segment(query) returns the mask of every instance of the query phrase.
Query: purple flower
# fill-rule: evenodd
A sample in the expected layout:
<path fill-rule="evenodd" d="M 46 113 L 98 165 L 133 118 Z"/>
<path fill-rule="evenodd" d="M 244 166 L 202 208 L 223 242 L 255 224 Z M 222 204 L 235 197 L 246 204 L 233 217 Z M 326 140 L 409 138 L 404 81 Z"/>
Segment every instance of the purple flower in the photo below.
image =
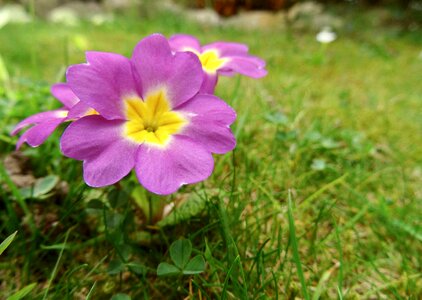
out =
<path fill-rule="evenodd" d="M 32 125 L 24 134 L 22 134 L 18 140 L 16 148 L 19 149 L 24 142 L 27 142 L 31 147 L 36 147 L 42 144 L 54 131 L 61 123 L 72 119 L 76 119 L 84 115 L 96 113 L 84 104 L 79 102 L 79 100 L 67 84 L 60 83 L 52 86 L 51 91 L 54 96 L 64 105 L 62 108 L 50 111 L 42 112 L 31 116 L 23 120 L 15 126 L 11 134 L 15 135 L 27 126 Z"/>
<path fill-rule="evenodd" d="M 172 36 L 169 40 L 170 45 L 173 51 L 179 51 L 183 52 L 187 51 L 195 53 L 200 58 L 204 73 L 204 80 L 201 91 L 213 93 L 218 79 L 218 75 L 231 76 L 237 73 L 254 78 L 264 77 L 267 73 L 265 69 L 265 61 L 257 57 L 248 54 L 248 47 L 244 44 L 224 42 L 216 42 L 201 47 L 199 41 L 193 36 L 181 34 L 177 34 Z"/>
<path fill-rule="evenodd" d="M 201 181 L 209 177 L 213 169 L 213 153 L 223 154 L 235 148 L 235 139 L 229 127 L 235 120 L 236 114 L 225 102 L 212 95 L 198 93 L 203 81 L 203 72 L 198 58 L 191 53 L 172 53 L 168 41 L 162 35 L 156 34 L 143 39 L 136 47 L 131 59 L 117 54 L 97 52 L 87 52 L 87 64 L 73 65 L 67 70 L 67 82 L 83 104 L 96 110 L 100 115 L 86 116 L 71 123 L 61 138 L 61 150 L 66 156 L 83 161 L 84 179 L 89 186 L 98 187 L 114 184 L 134 169 L 139 180 L 145 188 L 157 194 L 169 194 L 175 192 L 183 185 Z"/>

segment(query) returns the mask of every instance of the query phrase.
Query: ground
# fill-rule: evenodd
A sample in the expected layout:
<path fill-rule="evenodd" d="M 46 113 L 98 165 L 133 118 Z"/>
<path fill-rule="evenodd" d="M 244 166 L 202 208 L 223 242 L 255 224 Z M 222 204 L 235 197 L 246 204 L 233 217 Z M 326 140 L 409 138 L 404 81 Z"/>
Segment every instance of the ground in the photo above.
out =
<path fill-rule="evenodd" d="M 420 77 L 422 67 L 420 31 L 406 32 L 396 26 L 370 27 L 371 21 L 359 12 L 345 16 L 346 24 L 332 44 L 322 45 L 315 41 L 315 32 L 281 31 L 272 30 L 248 32 L 189 24 L 170 14 L 149 15 L 141 19 L 119 18 L 112 24 L 97 26 L 86 24 L 70 27 L 39 22 L 26 25 L 8 25 L 0 30 L 0 53 L 5 66 L 0 68 L 0 155 L 5 163 L 0 166 L 0 242 L 17 229 L 17 236 L 0 258 L 0 298 L 4 298 L 30 284 L 36 283 L 28 299 L 105 299 L 122 292 L 136 299 L 290 299 L 298 298 L 313 299 L 420 299 L 422 295 L 421 261 L 422 245 L 421 201 L 422 197 L 422 88 Z M 50 84 L 64 80 L 66 65 L 84 62 L 84 50 L 110 51 L 130 56 L 133 48 L 141 38 L 153 32 L 161 32 L 167 36 L 182 32 L 196 35 L 204 43 L 220 40 L 234 41 L 249 44 L 250 52 L 267 60 L 269 75 L 259 80 L 238 77 L 221 79 L 216 94 L 237 110 L 238 118 L 233 128 L 237 138 L 237 147 L 233 153 L 215 156 L 216 167 L 212 176 L 203 183 L 184 188 L 163 201 L 197 205 L 198 209 L 190 209 L 185 217 L 158 224 L 159 213 L 151 220 L 144 200 L 163 202 L 156 196 L 149 200 L 130 177 L 117 186 L 100 189 L 90 189 L 82 181 L 81 163 L 64 157 L 59 153 L 59 138 L 64 126 L 39 148 L 23 147 L 19 154 L 13 153 L 16 139 L 8 134 L 18 121 L 37 112 L 59 107 L 48 91 Z M 195 276 L 157 277 L 156 268 L 160 262 L 170 262 L 169 244 L 183 237 L 191 240 L 195 254 L 203 255 L 207 263 L 205 272 Z M 43 178 L 57 183 L 54 189 L 38 196 L 18 186 L 35 178 Z"/>

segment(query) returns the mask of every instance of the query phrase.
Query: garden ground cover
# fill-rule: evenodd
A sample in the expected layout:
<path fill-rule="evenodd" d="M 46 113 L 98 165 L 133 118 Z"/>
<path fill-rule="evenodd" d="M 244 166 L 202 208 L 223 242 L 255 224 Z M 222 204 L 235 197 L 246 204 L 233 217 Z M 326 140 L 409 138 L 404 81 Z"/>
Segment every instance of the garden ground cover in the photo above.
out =
<path fill-rule="evenodd" d="M 8 25 L 0 30 L 0 54 L 5 67 L 0 66 L 0 153 L 3 163 L 0 167 L 0 242 L 17 229 L 17 236 L 0 258 L 0 298 L 4 298 L 30 284 L 36 283 L 28 299 L 106 299 L 118 293 L 126 293 L 134 299 L 190 298 L 195 299 L 281 299 L 292 298 L 333 299 L 419 299 L 422 295 L 421 261 L 422 243 L 421 211 L 422 187 L 422 89 L 420 78 L 422 68 L 420 32 L 407 33 L 392 27 L 373 28 L 363 14 L 348 15 L 349 25 L 332 44 L 322 45 L 315 42 L 315 33 L 288 31 L 246 32 L 224 28 L 207 28 L 185 22 L 170 14 L 158 14 L 139 19 L 119 18 L 114 23 L 95 26 L 88 24 L 71 27 L 38 22 L 27 25 Z M 145 203 L 137 203 L 129 196 L 143 192 L 130 184 L 93 190 L 82 182 L 81 163 L 63 157 L 59 151 L 59 139 L 62 128 L 37 149 L 24 146 L 20 155 L 12 154 L 16 140 L 8 135 L 18 121 L 32 114 L 57 107 L 57 103 L 49 93 L 50 84 L 64 80 L 66 65 L 84 62 L 84 50 L 110 51 L 130 56 L 134 46 L 143 36 L 159 31 L 167 36 L 182 32 L 195 35 L 204 43 L 220 40 L 234 41 L 248 44 L 252 53 L 266 59 L 269 76 L 259 80 L 238 77 L 221 79 L 216 93 L 237 110 L 238 118 L 233 128 L 237 138 L 237 148 L 233 153 L 216 157 L 215 173 L 204 183 L 187 187 L 167 198 L 167 202 L 192 203 L 189 212 L 193 217 L 178 217 L 164 226 L 156 226 L 159 216 L 149 221 Z M 160 262 L 170 262 L 169 245 L 182 237 L 191 239 L 195 254 L 202 254 L 208 264 L 205 272 L 196 276 L 157 277 L 156 268 Z M 28 174 L 44 179 L 44 185 L 58 181 L 53 190 L 34 196 L 34 190 L 17 188 L 16 180 L 22 184 Z"/>

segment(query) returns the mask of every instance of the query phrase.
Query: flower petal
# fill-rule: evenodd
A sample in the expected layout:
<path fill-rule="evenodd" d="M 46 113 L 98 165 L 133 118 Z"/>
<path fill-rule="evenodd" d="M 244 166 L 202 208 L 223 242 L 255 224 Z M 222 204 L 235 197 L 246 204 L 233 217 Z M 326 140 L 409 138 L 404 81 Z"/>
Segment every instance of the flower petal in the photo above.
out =
<path fill-rule="evenodd" d="M 200 93 L 209 94 L 214 94 L 215 88 L 217 84 L 218 78 L 217 74 L 211 74 L 204 72 L 204 80 L 200 89 Z"/>
<path fill-rule="evenodd" d="M 132 67 L 129 59 L 123 56 L 117 54 L 101 52 L 87 52 L 86 56 L 88 63 L 76 65 L 69 67 L 66 74 L 68 82 L 71 88 L 83 103 L 99 112 L 104 118 L 111 119 L 124 119 L 123 106 L 123 98 L 129 96 L 139 95 L 140 91 L 136 84 L 133 76 Z"/>
<path fill-rule="evenodd" d="M 264 69 L 265 65 L 264 61 L 256 57 L 252 56 L 247 56 L 243 57 L 239 56 L 240 57 L 232 57 L 228 58 L 228 60 L 225 64 L 221 72 L 222 73 L 226 71 L 234 71 L 247 76 L 254 78 L 259 78 L 264 77 L 268 72 Z"/>
<path fill-rule="evenodd" d="M 202 51 L 211 50 L 217 50 L 217 53 L 218 51 L 220 57 L 233 56 L 239 56 L 247 55 L 248 53 L 248 48 L 246 45 L 238 43 L 226 42 L 216 42 L 205 45 L 202 49 Z"/>
<path fill-rule="evenodd" d="M 116 120 L 107 120 L 97 115 L 84 117 L 72 123 L 65 131 L 61 139 L 61 150 L 63 154 L 69 157 L 80 160 L 84 160 L 84 179 L 87 184 L 94 187 L 99 187 L 114 184 L 128 174 L 134 166 L 136 153 L 138 145 L 134 144 L 123 138 L 121 134 L 124 121 Z"/>
<path fill-rule="evenodd" d="M 78 97 L 74 94 L 69 85 L 65 83 L 59 83 L 52 86 L 51 87 L 51 92 L 55 98 L 56 98 L 68 109 L 69 109 L 79 102 L 79 101 Z"/>
<path fill-rule="evenodd" d="M 227 152 L 233 150 L 236 145 L 235 137 L 229 127 L 236 119 L 236 114 L 234 110 L 222 100 L 215 96 L 211 95 L 198 95 L 177 109 L 190 117 L 189 126 L 180 134 L 187 136 L 204 147 L 208 150 L 214 153 L 222 154 Z"/>
<path fill-rule="evenodd" d="M 84 117 L 70 124 L 61 137 L 61 151 L 67 156 L 79 160 L 83 160 L 90 157 L 94 157 L 101 153 L 108 145 L 122 138 L 121 135 L 123 125 L 126 121 L 116 120 L 111 120 L 109 121 L 100 116 L 94 115 L 96 116 L 90 116 Z"/>
<path fill-rule="evenodd" d="M 193 50 L 199 53 L 201 49 L 199 41 L 194 37 L 190 35 L 182 34 L 177 34 L 170 37 L 168 43 L 169 41 L 170 46 L 173 51 L 184 51 Z"/>
<path fill-rule="evenodd" d="M 172 107 L 174 108 L 188 100 L 198 93 L 203 80 L 203 75 L 201 63 L 195 54 L 188 52 L 179 52 L 173 55 L 167 40 L 164 36 L 158 34 L 154 34 L 142 40 L 135 48 L 132 58 L 136 72 L 141 84 L 144 98 L 150 93 L 159 88 L 165 87 L 167 91 L 167 95 Z"/>
<path fill-rule="evenodd" d="M 110 145 L 96 157 L 85 160 L 83 164 L 83 174 L 84 180 L 89 186 L 96 187 L 101 187 L 113 184 L 117 182 L 130 173 L 135 164 L 136 148 L 125 143 L 121 140 Z"/>
<path fill-rule="evenodd" d="M 24 142 L 27 142 L 31 147 L 36 147 L 42 144 L 54 131 L 59 125 L 63 122 L 64 118 L 58 118 L 56 119 L 51 119 L 37 124 L 26 131 L 18 140 L 16 147 L 17 151 L 21 147 Z"/>
<path fill-rule="evenodd" d="M 67 120 L 73 120 L 78 119 L 82 117 L 87 115 L 92 109 L 84 103 L 82 102 L 78 102 L 77 104 L 72 107 L 69 111 L 67 118 Z"/>
<path fill-rule="evenodd" d="M 11 133 L 11 135 L 15 135 L 21 130 L 25 127 L 29 125 L 42 123 L 51 121 L 56 120 L 63 120 L 63 118 L 67 116 L 67 111 L 62 109 L 57 109 L 59 110 L 48 111 L 35 114 L 27 118 L 26 118 L 17 124 Z"/>
<path fill-rule="evenodd" d="M 135 169 L 138 179 L 145 188 L 154 193 L 164 195 L 170 194 L 177 191 L 182 185 L 194 183 L 204 180 L 210 176 L 212 172 L 214 164 L 212 154 L 202 146 L 186 137 L 180 136 L 175 136 L 166 149 L 162 149 L 155 147 L 144 145 L 140 146 L 137 156 Z"/>

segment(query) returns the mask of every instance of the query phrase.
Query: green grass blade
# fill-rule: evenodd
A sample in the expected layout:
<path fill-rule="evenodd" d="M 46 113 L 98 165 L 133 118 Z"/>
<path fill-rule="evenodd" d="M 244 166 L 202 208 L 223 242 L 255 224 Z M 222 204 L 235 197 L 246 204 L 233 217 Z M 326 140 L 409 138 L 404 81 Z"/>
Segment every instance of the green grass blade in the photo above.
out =
<path fill-rule="evenodd" d="M 343 250 L 341 242 L 338 224 L 336 222 L 336 229 L 335 227 L 336 232 L 336 236 L 337 244 L 339 255 L 339 265 L 337 289 L 339 296 L 340 299 L 344 298 L 343 297 L 342 286 L 343 288 L 343 280 L 344 274 L 343 267 L 344 269 L 343 262 Z"/>
<path fill-rule="evenodd" d="M 97 282 L 98 281 L 95 281 L 89 292 L 86 297 L 86 300 L 90 300 L 92 296 L 92 294 L 96 286 Z"/>
<path fill-rule="evenodd" d="M 20 290 L 11 296 L 6 299 L 9 300 L 18 300 L 22 299 L 26 296 L 35 288 L 36 284 L 37 283 L 31 283 Z"/>
<path fill-rule="evenodd" d="M 289 189 L 288 204 L 288 211 L 289 231 L 293 253 L 293 258 L 297 268 L 298 277 L 299 277 L 301 285 L 303 297 L 307 300 L 311 299 L 310 298 L 308 292 L 305 278 L 303 272 L 299 254 L 297 237 L 296 236 L 294 219 L 292 210 L 292 206 L 291 193 Z"/>
<path fill-rule="evenodd" d="M 339 286 L 337 286 L 338 299 L 341 300 L 343 300 L 343 295 Z"/>
<path fill-rule="evenodd" d="M 0 255 L 6 250 L 11 243 L 15 237 L 17 233 L 17 231 L 15 231 L 15 232 L 6 238 L 0 245 Z"/>
<path fill-rule="evenodd" d="M 54 279 L 57 273 L 58 268 L 63 254 L 65 247 L 66 249 L 66 245 L 68 238 L 68 237 L 72 228 L 70 228 L 67 232 L 65 236 L 65 240 L 64 241 L 63 246 L 60 251 L 59 255 L 53 270 L 50 277 L 48 284 L 46 288 L 43 296 L 43 300 L 47 299 L 48 293 Z"/>
<path fill-rule="evenodd" d="M 344 182 L 348 175 L 348 173 L 346 173 L 334 180 L 325 185 L 315 192 L 305 199 L 300 203 L 300 206 L 304 206 L 308 205 L 311 201 L 317 198 L 326 191 L 335 186 L 339 184 Z"/>
<path fill-rule="evenodd" d="M 240 256 L 237 256 L 234 260 L 230 267 L 228 271 L 225 279 L 224 282 L 222 293 L 221 292 L 222 298 L 220 299 L 224 300 L 227 299 L 227 291 L 228 283 L 231 277 L 233 271 L 236 265 L 240 263 Z"/>
<path fill-rule="evenodd" d="M 228 220 L 228 216 L 225 208 L 223 199 L 220 197 L 218 197 L 218 206 L 219 216 L 221 224 L 223 234 L 222 234 L 225 241 L 227 248 L 228 256 L 228 261 L 231 261 L 235 254 L 236 255 L 235 262 L 237 260 L 240 273 L 240 276 L 242 280 L 243 285 L 242 289 L 242 293 L 243 297 L 247 297 L 247 289 L 248 291 L 247 283 L 237 246 L 231 234 L 230 228 Z M 233 272 L 236 273 L 237 269 Z"/>
<path fill-rule="evenodd" d="M 334 270 L 335 269 L 331 268 L 323 273 L 314 292 L 312 296 L 312 300 L 316 300 L 320 299 L 321 295 L 327 287 L 327 282 L 328 282 L 331 275 Z"/>

